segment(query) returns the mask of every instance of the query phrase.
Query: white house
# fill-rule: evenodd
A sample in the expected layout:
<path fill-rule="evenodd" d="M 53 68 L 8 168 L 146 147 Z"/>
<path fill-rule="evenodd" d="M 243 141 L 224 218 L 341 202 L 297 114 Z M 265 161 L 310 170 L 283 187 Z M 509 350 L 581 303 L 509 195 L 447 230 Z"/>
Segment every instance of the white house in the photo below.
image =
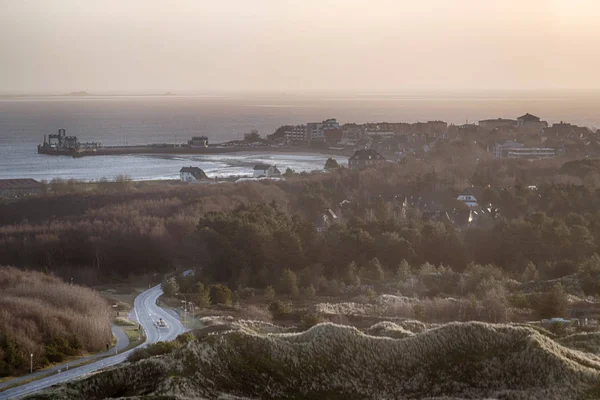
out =
<path fill-rule="evenodd" d="M 458 195 L 457 200 L 462 202 L 469 207 L 476 207 L 479 205 L 478 201 L 480 201 L 483 193 L 483 188 L 471 187 L 473 188 L 468 188 L 462 192 Z"/>
<path fill-rule="evenodd" d="M 197 167 L 183 167 L 180 171 L 180 178 L 182 182 L 189 183 L 197 183 L 201 181 L 206 181 L 208 178 L 204 171 Z"/>
<path fill-rule="evenodd" d="M 277 169 L 278 168 L 274 165 L 259 164 L 254 167 L 253 176 L 254 178 L 269 177 L 276 177 L 281 175 L 281 172 Z"/>

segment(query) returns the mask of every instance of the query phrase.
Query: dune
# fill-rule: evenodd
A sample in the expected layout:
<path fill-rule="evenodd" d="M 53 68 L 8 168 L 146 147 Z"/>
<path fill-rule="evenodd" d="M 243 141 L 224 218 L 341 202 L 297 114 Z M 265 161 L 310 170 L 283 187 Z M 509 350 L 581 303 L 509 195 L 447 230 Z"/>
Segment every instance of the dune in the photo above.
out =
<path fill-rule="evenodd" d="M 600 363 L 595 356 L 563 346 L 537 331 L 528 327 L 470 322 L 466 323 L 453 323 L 415 333 L 395 324 L 378 324 L 366 331 L 384 335 L 374 336 L 351 327 L 325 323 L 317 325 L 304 332 L 265 334 L 251 330 L 249 325 L 242 327 L 231 326 L 207 333 L 201 330 L 194 332 L 198 339 L 171 353 L 122 366 L 32 397 L 42 399 L 160 398 L 185 399 L 245 398 L 252 399 L 459 399 L 591 399 L 600 397 Z"/>

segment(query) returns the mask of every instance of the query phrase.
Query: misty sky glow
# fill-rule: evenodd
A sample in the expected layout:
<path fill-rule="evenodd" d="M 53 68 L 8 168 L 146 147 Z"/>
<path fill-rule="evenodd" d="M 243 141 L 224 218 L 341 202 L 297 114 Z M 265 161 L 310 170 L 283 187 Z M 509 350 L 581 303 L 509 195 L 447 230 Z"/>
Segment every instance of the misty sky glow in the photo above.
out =
<path fill-rule="evenodd" d="M 376 91 L 500 89 L 600 88 L 600 0 L 224 0 L 214 1 L 192 0 L 0 0 L 0 93 L 57 93 L 82 90 L 93 92 L 151 92 L 174 91 L 179 93 L 227 91 Z"/>

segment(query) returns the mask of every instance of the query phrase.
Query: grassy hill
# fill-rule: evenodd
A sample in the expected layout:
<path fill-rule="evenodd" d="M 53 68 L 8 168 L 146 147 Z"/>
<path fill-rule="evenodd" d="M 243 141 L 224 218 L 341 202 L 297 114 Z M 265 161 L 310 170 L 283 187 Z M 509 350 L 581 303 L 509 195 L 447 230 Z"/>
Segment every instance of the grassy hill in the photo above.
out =
<path fill-rule="evenodd" d="M 199 398 L 304 399 L 401 399 L 450 398 L 553 399 L 591 399 L 600 397 L 600 361 L 596 356 L 564 347 L 541 333 L 528 327 L 479 323 L 454 323 L 395 338 L 370 336 L 352 327 L 324 323 L 297 334 L 266 334 L 250 329 L 248 324 L 228 326 L 209 332 L 195 331 L 197 338 L 165 355 L 144 359 L 32 397 L 38 399 L 68 398 L 72 399 L 129 398 L 171 398 L 176 399 Z"/>
<path fill-rule="evenodd" d="M 76 355 L 86 351 L 99 351 L 112 341 L 109 306 L 95 291 L 76 285 L 72 286 L 55 277 L 38 272 L 26 271 L 8 267 L 0 267 L 0 377 L 27 371 L 30 366 L 30 354 L 33 353 L 34 368 L 41 367 L 51 362 L 59 362 L 66 356 Z"/>

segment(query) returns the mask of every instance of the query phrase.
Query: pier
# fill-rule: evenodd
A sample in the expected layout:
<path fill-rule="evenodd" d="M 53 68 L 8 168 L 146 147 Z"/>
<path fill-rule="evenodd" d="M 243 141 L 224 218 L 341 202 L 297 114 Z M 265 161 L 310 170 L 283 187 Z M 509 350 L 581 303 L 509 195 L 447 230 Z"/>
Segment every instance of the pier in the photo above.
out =
<path fill-rule="evenodd" d="M 259 146 L 246 146 L 222 144 L 209 144 L 207 136 L 194 136 L 187 143 L 179 144 L 169 144 L 163 143 L 143 145 L 104 146 L 99 142 L 79 142 L 77 136 L 66 136 L 66 129 L 59 129 L 57 134 L 44 135 L 43 143 L 38 146 L 38 154 L 61 156 L 70 156 L 76 158 L 88 156 L 113 155 L 144 154 L 215 154 L 254 150 L 260 150 L 271 149 L 270 145 L 266 144 Z"/>

